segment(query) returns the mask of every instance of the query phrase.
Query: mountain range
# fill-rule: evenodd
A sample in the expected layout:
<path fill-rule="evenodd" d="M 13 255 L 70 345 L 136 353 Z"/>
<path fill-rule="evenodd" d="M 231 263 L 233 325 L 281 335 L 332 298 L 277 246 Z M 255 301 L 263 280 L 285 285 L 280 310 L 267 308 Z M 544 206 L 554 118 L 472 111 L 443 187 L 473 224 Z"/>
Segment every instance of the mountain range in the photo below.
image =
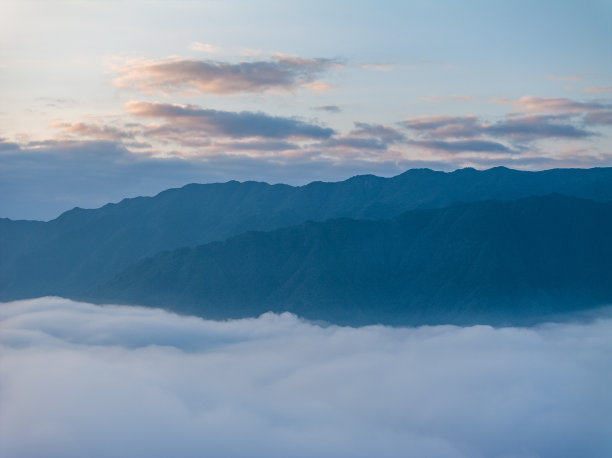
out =
<path fill-rule="evenodd" d="M 291 311 L 306 318 L 344 324 L 530 323 L 551 315 L 612 303 L 612 242 L 612 168 L 552 170 L 528 173 L 499 167 L 483 171 L 463 169 L 447 173 L 418 168 L 389 179 L 366 175 L 335 183 L 316 182 L 300 187 L 252 182 L 191 185 L 162 192 L 156 196 L 128 199 L 93 210 L 73 209 L 48 222 L 0 220 L 0 300 L 11 300 L 51 294 L 100 302 L 127 303 L 156 306 L 217 319 L 252 316 L 268 311 Z"/>

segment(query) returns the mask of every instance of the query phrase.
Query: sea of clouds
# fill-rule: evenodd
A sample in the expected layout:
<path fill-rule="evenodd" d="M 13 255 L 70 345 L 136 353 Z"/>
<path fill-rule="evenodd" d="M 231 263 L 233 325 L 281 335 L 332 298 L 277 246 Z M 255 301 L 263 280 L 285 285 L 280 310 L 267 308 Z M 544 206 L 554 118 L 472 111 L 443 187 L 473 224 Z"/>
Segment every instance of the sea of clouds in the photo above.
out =
<path fill-rule="evenodd" d="M 171 314 L 158 309 L 94 305 L 51 297 L 0 304 L 0 457 L 333 457 L 337 456 L 372 457 L 612 457 L 612 320 L 609 315 L 573 323 L 546 324 L 533 328 L 510 328 L 438 326 L 413 328 L 322 326 L 304 321 L 290 314 L 265 314 L 258 318 L 219 322 Z"/>

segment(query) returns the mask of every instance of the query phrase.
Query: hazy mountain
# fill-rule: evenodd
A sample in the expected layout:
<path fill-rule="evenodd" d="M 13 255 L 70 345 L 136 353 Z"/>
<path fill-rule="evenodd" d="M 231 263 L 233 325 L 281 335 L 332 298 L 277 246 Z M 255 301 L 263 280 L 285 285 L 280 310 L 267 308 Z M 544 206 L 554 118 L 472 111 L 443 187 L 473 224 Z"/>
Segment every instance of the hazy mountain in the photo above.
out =
<path fill-rule="evenodd" d="M 173 310 L 217 319 L 252 316 L 271 310 L 279 312 L 287 310 L 308 318 L 347 324 L 383 323 L 392 324 L 457 323 L 530 323 L 549 315 L 612 302 L 612 203 L 601 203 L 557 195 L 508 202 L 490 201 L 459 205 L 441 209 L 411 211 L 393 219 L 380 221 L 341 219 L 308 223 L 269 232 L 250 232 L 225 241 L 163 253 L 138 263 L 85 297 L 91 300 L 157 305 Z"/>
<path fill-rule="evenodd" d="M 523 172 L 499 167 L 484 171 L 464 169 L 449 173 L 421 169 L 411 170 L 392 178 L 382 178 L 370 175 L 358 176 L 342 182 L 332 183 L 315 182 L 305 186 L 271 185 L 256 182 L 212 184 L 191 184 L 179 189 L 171 189 L 152 197 L 138 197 L 92 210 L 74 209 L 49 222 L 0 220 L 0 300 L 12 299 L 52 294 L 65 296 L 86 290 L 106 280 L 138 260 L 161 251 L 226 239 L 249 230 L 269 230 L 301 223 L 308 220 L 320 221 L 341 217 L 380 219 L 394 217 L 410 209 L 443 207 L 455 202 L 468 202 L 489 199 L 512 199 L 555 192 L 601 201 L 612 200 L 612 168 L 582 169 L 563 169 L 535 172 Z"/>

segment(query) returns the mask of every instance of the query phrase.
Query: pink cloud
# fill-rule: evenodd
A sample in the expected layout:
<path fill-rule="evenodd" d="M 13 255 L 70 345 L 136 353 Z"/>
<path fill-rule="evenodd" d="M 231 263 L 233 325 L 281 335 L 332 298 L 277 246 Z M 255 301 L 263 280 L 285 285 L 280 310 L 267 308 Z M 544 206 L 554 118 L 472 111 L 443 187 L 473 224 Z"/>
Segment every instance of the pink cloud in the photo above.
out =
<path fill-rule="evenodd" d="M 578 113 L 596 109 L 610 108 L 607 106 L 598 102 L 579 102 L 564 98 L 542 98 L 530 96 L 524 96 L 513 102 L 513 105 L 520 110 L 535 112 L 573 113 Z"/>
<path fill-rule="evenodd" d="M 595 93 L 612 92 L 612 86 L 603 86 L 599 87 L 591 87 L 585 88 L 585 92 L 591 93 Z"/>
<path fill-rule="evenodd" d="M 211 44 L 198 42 L 194 42 L 189 45 L 189 49 L 198 52 L 212 53 L 212 54 L 221 52 L 221 48 L 217 46 Z"/>
<path fill-rule="evenodd" d="M 61 133 L 76 137 L 100 140 L 117 141 L 125 139 L 133 139 L 137 133 L 132 129 L 124 129 L 106 125 L 100 125 L 91 123 L 79 122 L 69 123 L 71 122 L 57 122 L 51 125 L 51 127 L 59 129 Z"/>
<path fill-rule="evenodd" d="M 333 61 L 328 59 L 306 59 L 289 56 L 277 56 L 274 60 L 232 63 L 179 58 L 156 61 L 144 60 L 137 60 L 126 63 L 117 69 L 118 77 L 114 80 L 117 87 L 134 88 L 148 94 L 159 94 L 166 95 L 178 93 L 187 93 L 199 95 L 211 94 L 224 95 L 242 93 L 258 93 L 268 91 L 286 91 L 301 87 L 306 87 L 316 92 L 332 89 L 329 85 L 315 78 L 336 65 Z"/>

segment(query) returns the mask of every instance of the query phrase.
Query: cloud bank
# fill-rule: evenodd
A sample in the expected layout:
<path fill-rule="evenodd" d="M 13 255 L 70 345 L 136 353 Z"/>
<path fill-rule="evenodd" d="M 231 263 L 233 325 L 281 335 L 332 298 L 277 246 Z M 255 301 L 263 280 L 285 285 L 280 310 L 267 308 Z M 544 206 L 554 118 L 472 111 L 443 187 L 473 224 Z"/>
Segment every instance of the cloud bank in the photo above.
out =
<path fill-rule="evenodd" d="M 364 327 L 360 328 L 324 327 L 302 321 L 289 314 L 267 314 L 255 319 L 215 322 L 143 308 L 88 305 L 56 297 L 0 304 L 0 455 L 9 457 L 206 456 L 313 456 L 542 457 L 571 456 L 608 457 L 612 451 L 609 429 L 612 419 L 612 399 L 608 393 L 612 380 L 612 318 L 602 318 L 584 323 L 551 324 L 532 329 L 444 326 L 413 328 Z"/>
<path fill-rule="evenodd" d="M 392 176 L 411 168 L 429 168 L 446 171 L 464 167 L 484 168 L 501 165 L 512 168 L 532 170 L 552 168 L 610 166 L 612 157 L 605 131 L 612 125 L 612 104 L 604 99 L 584 100 L 524 96 L 514 100 L 497 98 L 493 101 L 512 107 L 513 111 L 492 119 L 474 115 L 448 116 L 415 116 L 387 123 L 352 121 L 353 127 L 339 128 L 312 118 L 276 115 L 261 111 L 230 111 L 192 104 L 141 100 L 126 101 L 122 113 L 111 116 L 87 116 L 80 120 L 52 119 L 49 126 L 54 132 L 51 137 L 11 139 L 0 137 L 0 217 L 36 219 L 51 219 L 76 206 L 91 208 L 127 197 L 151 195 L 171 187 L 179 187 L 191 182 L 213 182 L 233 180 L 250 180 L 299 185 L 318 180 L 337 181 L 362 173 Z M 329 120 L 345 110 L 338 105 L 321 105 L 310 108 L 324 113 Z M 309 66 L 303 59 L 278 57 L 300 65 Z"/>
<path fill-rule="evenodd" d="M 231 180 L 249 180 L 302 185 L 314 180 L 335 181 L 348 178 L 357 174 L 372 173 L 383 176 L 393 176 L 413 167 L 431 167 L 444 170 L 456 168 L 458 164 L 429 161 L 385 161 L 377 162 L 348 158 L 342 161 L 313 154 L 283 158 L 278 155 L 269 157 L 257 156 L 293 147 L 289 142 L 273 139 L 252 141 L 251 140 L 218 142 L 217 151 L 213 150 L 204 157 L 185 157 L 172 153 L 165 157 L 156 157 L 146 153 L 135 154 L 125 147 L 123 142 L 62 140 L 32 143 L 23 147 L 15 143 L 0 141 L 0 216 L 16 219 L 52 219 L 75 206 L 93 208 L 128 197 L 156 194 L 168 188 L 183 186 L 188 183 L 225 182 Z M 225 154 L 228 148 L 239 148 L 246 152 L 241 154 Z"/>

